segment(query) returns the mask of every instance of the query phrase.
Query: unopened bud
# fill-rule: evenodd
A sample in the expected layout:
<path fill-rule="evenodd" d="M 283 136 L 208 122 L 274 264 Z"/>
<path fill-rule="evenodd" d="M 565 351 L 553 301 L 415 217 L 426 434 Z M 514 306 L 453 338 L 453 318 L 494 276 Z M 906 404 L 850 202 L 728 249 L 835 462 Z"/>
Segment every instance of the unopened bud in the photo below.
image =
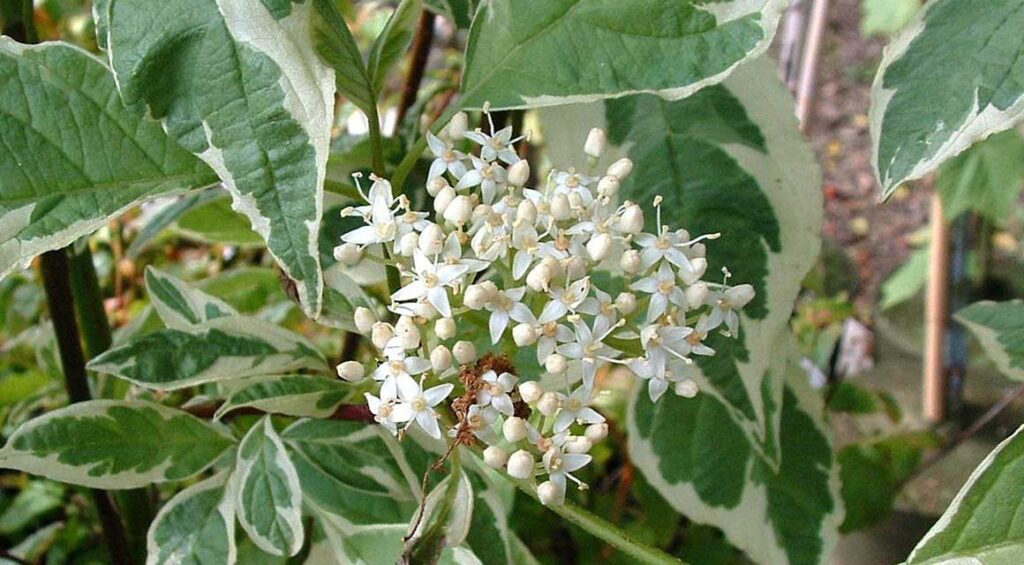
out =
<path fill-rule="evenodd" d="M 548 391 L 542 394 L 537 403 L 537 408 L 540 413 L 545 416 L 553 415 L 559 408 L 560 404 L 558 396 L 553 392 Z"/>
<path fill-rule="evenodd" d="M 544 393 L 542 386 L 539 383 L 532 381 L 519 384 L 518 388 L 519 394 L 521 399 L 528 404 L 532 404 L 538 401 Z"/>
<path fill-rule="evenodd" d="M 555 194 L 550 201 L 550 212 L 555 221 L 563 221 L 569 219 L 571 216 L 571 207 L 568 198 L 563 194 Z"/>
<path fill-rule="evenodd" d="M 384 322 L 376 322 L 372 325 L 371 338 L 373 345 L 379 349 L 383 349 L 394 336 L 393 328 L 388 324 Z"/>
<path fill-rule="evenodd" d="M 620 182 L 618 178 L 612 175 L 606 175 L 599 180 L 597 188 L 599 195 L 605 197 L 612 198 L 618 193 L 620 186 Z"/>
<path fill-rule="evenodd" d="M 637 250 L 629 249 L 624 252 L 620 258 L 619 264 L 623 271 L 629 274 L 634 274 L 638 272 L 641 266 L 641 255 Z"/>
<path fill-rule="evenodd" d="M 621 158 L 610 166 L 607 171 L 608 174 L 616 177 L 621 181 L 628 177 L 631 173 L 633 169 L 633 162 L 628 158 Z"/>
<path fill-rule="evenodd" d="M 704 282 L 695 282 L 695 283 L 686 288 L 684 292 L 687 301 L 691 309 L 696 309 L 703 306 L 709 292 L 708 285 Z"/>
<path fill-rule="evenodd" d="M 527 183 L 529 179 L 530 171 L 529 163 L 525 160 L 520 160 L 511 166 L 508 171 L 507 180 L 510 185 L 518 187 L 521 187 Z"/>
<path fill-rule="evenodd" d="M 556 353 L 551 353 L 545 360 L 545 369 L 549 372 L 556 375 L 563 374 L 567 369 L 568 364 L 566 358 L 560 354 Z"/>
<path fill-rule="evenodd" d="M 353 265 L 360 260 L 362 254 L 359 248 L 355 244 L 349 243 L 345 243 L 333 249 L 333 255 L 336 261 L 349 266 Z"/>
<path fill-rule="evenodd" d="M 622 292 L 616 297 L 615 302 L 616 307 L 622 315 L 627 316 L 633 313 L 636 309 L 636 298 L 634 294 L 627 292 Z"/>
<path fill-rule="evenodd" d="M 501 469 L 505 467 L 509 459 L 508 453 L 500 447 L 496 446 L 489 446 L 483 450 L 483 456 L 485 464 L 494 469 Z"/>
<path fill-rule="evenodd" d="M 608 424 L 603 422 L 601 423 L 590 424 L 585 431 L 585 437 L 593 443 L 597 443 L 605 439 L 608 434 Z"/>
<path fill-rule="evenodd" d="M 411 232 L 406 234 L 400 239 L 398 247 L 399 254 L 404 257 L 412 257 L 418 246 L 419 236 L 416 232 Z"/>
<path fill-rule="evenodd" d="M 533 475 L 535 462 L 533 456 L 528 452 L 524 450 L 518 450 L 509 457 L 506 468 L 509 475 L 514 478 L 519 479 L 527 479 Z"/>
<path fill-rule="evenodd" d="M 591 440 L 584 436 L 570 436 L 564 441 L 563 448 L 566 453 L 585 454 L 593 447 Z"/>
<path fill-rule="evenodd" d="M 536 292 L 547 292 L 552 278 L 551 270 L 545 263 L 541 263 L 529 271 L 526 278 L 526 283 L 529 288 Z"/>
<path fill-rule="evenodd" d="M 443 217 L 443 215 L 452 201 L 455 199 L 456 195 L 454 188 L 450 186 L 445 186 L 439 190 L 434 199 L 433 207 L 436 214 Z"/>
<path fill-rule="evenodd" d="M 538 485 L 537 490 L 537 495 L 540 502 L 546 506 L 556 505 L 561 502 L 562 490 L 550 480 L 547 480 Z"/>
<path fill-rule="evenodd" d="M 537 218 L 537 209 L 533 202 L 527 199 L 523 199 L 517 207 L 516 216 L 517 221 L 533 224 Z"/>
<path fill-rule="evenodd" d="M 637 204 L 631 204 L 626 207 L 621 216 L 619 222 L 619 228 L 623 233 L 632 234 L 640 233 L 644 225 L 644 218 L 642 209 Z"/>
<path fill-rule="evenodd" d="M 350 382 L 356 382 L 362 379 L 365 374 L 365 367 L 359 362 L 350 360 L 343 362 L 337 366 L 337 374 L 343 379 Z"/>
<path fill-rule="evenodd" d="M 442 340 L 446 340 L 455 336 L 457 329 L 455 321 L 451 318 L 440 318 L 435 323 L 434 329 L 437 337 Z"/>
<path fill-rule="evenodd" d="M 357 307 L 354 313 L 354 322 L 359 333 L 364 334 L 371 332 L 373 325 L 377 322 L 376 318 L 368 308 L 360 306 L 362 307 Z"/>
<path fill-rule="evenodd" d="M 438 345 L 431 351 L 430 358 L 431 366 L 435 373 L 439 373 L 451 368 L 453 360 L 451 351 L 443 345 Z"/>
<path fill-rule="evenodd" d="M 474 310 L 482 309 L 489 301 L 488 293 L 486 289 L 479 284 L 473 284 L 466 288 L 463 299 L 464 305 Z"/>
<path fill-rule="evenodd" d="M 443 216 L 445 220 L 456 226 L 462 226 L 471 219 L 473 211 L 473 204 L 467 196 L 463 195 L 457 195 L 451 202 L 444 211 Z"/>
<path fill-rule="evenodd" d="M 420 234 L 418 240 L 418 249 L 428 256 L 434 256 L 441 252 L 443 248 L 445 235 L 441 227 L 433 223 L 429 223 Z"/>
<path fill-rule="evenodd" d="M 450 186 L 446 179 L 442 176 L 438 176 L 428 181 L 426 187 L 427 191 L 430 196 L 435 197 L 446 187 Z"/>
<path fill-rule="evenodd" d="M 395 335 L 400 341 L 401 345 L 404 349 L 413 349 L 419 347 L 421 338 L 419 329 L 411 317 L 407 316 L 401 316 L 394 327 Z"/>
<path fill-rule="evenodd" d="M 592 128 L 589 133 L 584 144 L 584 153 L 589 156 L 596 159 L 601 157 L 606 148 L 607 142 L 607 136 L 605 131 L 600 128 Z"/>
<path fill-rule="evenodd" d="M 531 324 L 525 323 L 520 323 L 514 327 L 512 333 L 515 344 L 520 347 L 525 347 L 531 345 L 536 342 L 538 338 L 537 331 Z"/>
<path fill-rule="evenodd" d="M 696 382 L 691 379 L 686 379 L 677 382 L 674 387 L 676 394 L 684 398 L 694 398 L 699 392 L 699 387 Z"/>
<path fill-rule="evenodd" d="M 610 253 L 613 243 L 611 236 L 607 233 L 598 233 L 591 238 L 587 243 L 586 248 L 592 260 L 596 262 L 603 261 Z"/>
<path fill-rule="evenodd" d="M 461 364 L 466 364 L 471 363 L 477 359 L 477 353 L 475 347 L 470 341 L 459 341 L 452 347 L 452 352 L 457 362 Z"/>
<path fill-rule="evenodd" d="M 457 112 L 452 118 L 447 127 L 448 136 L 453 140 L 463 140 L 468 129 L 468 115 L 464 112 Z"/>
<path fill-rule="evenodd" d="M 506 440 L 511 443 L 515 443 L 527 437 L 529 431 L 525 419 L 513 416 L 506 419 L 502 427 L 502 433 Z"/>

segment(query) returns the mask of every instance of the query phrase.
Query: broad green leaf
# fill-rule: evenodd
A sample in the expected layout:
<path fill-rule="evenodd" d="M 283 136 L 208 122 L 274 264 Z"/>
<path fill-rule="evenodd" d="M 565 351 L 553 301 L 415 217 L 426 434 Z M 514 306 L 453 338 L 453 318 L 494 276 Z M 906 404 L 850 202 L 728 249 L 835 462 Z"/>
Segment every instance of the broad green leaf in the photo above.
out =
<path fill-rule="evenodd" d="M 551 0 L 542 3 L 526 0 L 495 0 L 481 4 L 471 27 L 462 82 L 463 106 L 480 107 L 489 102 L 495 109 L 521 108 L 583 102 L 649 91 L 671 99 L 683 98 L 707 86 L 723 81 L 739 64 L 764 52 L 774 36 L 780 15 L 789 2 L 783 0 Z"/>
<path fill-rule="evenodd" d="M 163 122 L 165 129 L 185 147 L 213 168 L 233 197 L 236 210 L 248 217 L 254 231 L 262 237 L 286 274 L 295 281 L 306 312 L 315 318 L 321 306 L 322 279 L 316 247 L 335 94 L 334 72 L 317 58 L 313 44 L 313 2 L 242 0 L 147 0 L 128 4 L 102 0 L 95 7 L 106 47 L 122 98 L 130 103 L 145 103 L 151 115 Z"/>
<path fill-rule="evenodd" d="M 1013 380 L 1024 381 L 1024 301 L 1014 300 L 1006 302 L 983 301 L 972 304 L 956 313 L 955 318 L 974 334 L 989 357 L 1003 374 Z"/>
<path fill-rule="evenodd" d="M 264 412 L 298 417 L 325 418 L 331 415 L 346 396 L 351 388 L 335 379 L 309 375 L 281 375 L 257 379 L 247 382 L 232 392 L 214 416 L 218 419 L 234 410 L 247 407 L 259 409 Z"/>
<path fill-rule="evenodd" d="M 141 487 L 153 483 L 186 479 L 202 471 L 214 463 L 222 453 L 233 445 L 233 440 L 222 431 L 182 411 L 143 401 L 120 401 L 96 400 L 77 404 L 42 415 L 21 426 L 10 438 L 0 453 L 0 467 L 14 469 L 44 476 L 62 482 L 103 489 L 125 489 Z"/>
<path fill-rule="evenodd" d="M 214 183 L 218 179 L 207 166 L 179 146 L 156 122 L 143 118 L 141 107 L 125 108 L 118 99 L 114 79 L 101 61 L 80 49 L 59 42 L 27 47 L 5 37 L 0 38 L 0 165 L 0 277 L 26 266 L 38 254 L 64 246 L 104 225 L 112 217 L 143 200 Z"/>
<path fill-rule="evenodd" d="M 1024 135 L 1014 129 L 994 135 L 942 165 L 935 185 L 942 197 L 943 211 L 950 221 L 969 209 L 994 222 L 1001 223 L 1014 215 L 1021 190 L 1024 185 Z"/>
<path fill-rule="evenodd" d="M 169 563 L 194 565 L 209 564 L 227 564 L 235 562 L 237 553 L 234 536 L 234 513 L 233 502 L 226 489 L 227 473 L 221 473 L 187 488 L 178 493 L 162 507 L 149 528 L 147 539 L 147 565 L 158 565 Z"/>
<path fill-rule="evenodd" d="M 882 286 L 882 297 L 880 303 L 880 309 L 887 310 L 912 298 L 925 288 L 927 281 L 928 269 L 930 262 L 930 250 L 927 246 L 915 251 L 910 258 L 886 279 Z"/>
<path fill-rule="evenodd" d="M 196 192 L 183 196 L 165 206 L 146 221 L 139 233 L 133 238 L 126 252 L 128 259 L 137 260 L 139 256 L 150 244 L 154 242 L 163 231 L 177 221 L 180 217 L 191 209 L 217 197 L 219 192 L 215 190 L 205 190 L 207 191 Z"/>
<path fill-rule="evenodd" d="M 460 29 L 469 29 L 473 21 L 476 10 L 479 4 L 478 0 L 425 0 L 425 4 L 427 8 L 444 16 L 450 20 Z"/>
<path fill-rule="evenodd" d="M 168 328 L 186 331 L 193 326 L 217 318 L 239 316 L 238 312 L 228 304 L 219 299 L 193 288 L 183 281 L 159 270 L 152 266 L 148 266 L 145 273 L 146 286 L 151 302 L 159 315 Z"/>
<path fill-rule="evenodd" d="M 187 330 L 166 329 L 134 337 L 93 359 L 88 366 L 90 370 L 119 377 L 142 387 L 157 390 L 173 390 L 219 380 L 283 373 L 306 368 L 328 371 L 326 360 L 305 338 L 270 323 L 255 318 L 226 317 L 214 319 L 193 326 Z"/>
<path fill-rule="evenodd" d="M 656 195 L 664 196 L 664 220 L 674 228 L 683 227 L 693 235 L 720 232 L 722 237 L 707 243 L 710 274 L 726 267 L 732 272 L 731 284 L 748 283 L 754 286 L 757 297 L 743 310 L 738 340 L 715 335 L 707 342 L 718 354 L 697 359 L 693 377 L 703 390 L 719 399 L 769 462 L 777 462 L 777 424 L 765 404 L 781 402 L 782 381 L 766 381 L 764 375 L 777 353 L 772 347 L 777 336 L 786 329 L 801 282 L 819 254 L 822 211 L 819 171 L 810 148 L 803 140 L 792 114 L 792 99 L 777 79 L 774 65 L 766 58 L 739 68 L 723 85 L 712 86 L 686 99 L 672 102 L 645 94 L 606 102 L 610 142 L 626 151 L 635 164 L 633 174 L 623 183 L 619 198 L 633 200 L 648 208 Z M 656 229 L 656 213 L 647 211 L 648 228 Z"/>
<path fill-rule="evenodd" d="M 234 210 L 230 198 L 225 196 L 198 205 L 189 210 L 178 219 L 175 226 L 177 232 L 184 236 L 203 242 L 245 246 L 262 245 L 263 239 L 253 231 L 247 218 Z"/>
<path fill-rule="evenodd" d="M 981 6 L 968 0 L 936 0 L 928 3 L 912 23 L 887 47 L 873 86 L 871 113 L 871 127 L 874 144 L 873 160 L 885 197 L 906 181 L 921 178 L 980 140 L 1007 129 L 1024 119 L 1024 33 L 1024 0 L 993 0 Z"/>
<path fill-rule="evenodd" d="M 472 486 L 467 475 L 461 469 L 455 474 L 449 474 L 436 485 L 425 498 L 421 507 L 414 514 L 406 535 L 407 539 L 403 553 L 404 560 L 410 562 L 435 562 L 446 547 L 456 547 L 464 542 L 469 533 L 473 511 L 474 500 Z"/>
<path fill-rule="evenodd" d="M 64 503 L 65 487 L 61 484 L 43 480 L 29 482 L 14 498 L 0 515 L 0 535 L 11 537 L 27 526 L 62 508 Z"/>
<path fill-rule="evenodd" d="M 1024 522 L 1020 518 L 1024 508 L 1020 491 L 1024 478 L 1024 428 L 1020 428 L 995 448 L 972 473 L 970 477 L 938 521 L 915 548 L 907 560 L 907 564 L 932 563 L 959 563 L 1012 564 L 1024 561 Z"/>
<path fill-rule="evenodd" d="M 887 36 L 895 34 L 905 28 L 911 21 L 922 5 L 922 0 L 864 0 L 861 4 L 863 15 L 861 22 L 861 30 L 865 36 L 878 34 Z"/>
<path fill-rule="evenodd" d="M 276 432 L 268 415 L 252 427 L 239 446 L 233 487 L 234 491 L 236 510 L 240 525 L 259 548 L 274 555 L 295 555 L 303 546 L 304 534 L 301 518 L 302 492 L 297 472 L 288 455 L 281 439 Z"/>
<path fill-rule="evenodd" d="M 774 361 L 768 373 L 785 384 L 781 404 L 765 406 L 770 412 L 779 411 L 780 461 L 777 471 L 760 458 L 718 397 L 702 393 L 692 400 L 668 394 L 653 405 L 643 390 L 638 390 L 629 418 L 630 457 L 652 486 L 678 511 L 693 520 L 720 528 L 732 544 L 746 552 L 755 563 L 825 563 L 838 537 L 837 530 L 842 518 L 838 471 L 819 393 L 810 388 L 807 375 L 800 366 L 798 349 L 790 335 L 782 334 L 774 350 Z"/>
<path fill-rule="evenodd" d="M 334 0 L 312 0 L 316 13 L 313 24 L 313 34 L 316 53 L 323 61 L 334 69 L 337 90 L 349 100 L 367 114 L 372 115 L 376 100 L 376 95 L 361 52 Z"/>
<path fill-rule="evenodd" d="M 282 288 L 279 274 L 273 269 L 254 267 L 241 267 L 225 271 L 213 277 L 196 282 L 196 286 L 201 290 L 225 301 L 243 314 L 252 314 L 269 305 L 287 299 Z"/>
<path fill-rule="evenodd" d="M 379 96 L 390 68 L 405 55 L 414 37 L 416 25 L 422 9 L 422 0 L 402 0 L 388 21 L 384 29 L 375 41 L 367 61 L 367 70 L 375 96 Z"/>

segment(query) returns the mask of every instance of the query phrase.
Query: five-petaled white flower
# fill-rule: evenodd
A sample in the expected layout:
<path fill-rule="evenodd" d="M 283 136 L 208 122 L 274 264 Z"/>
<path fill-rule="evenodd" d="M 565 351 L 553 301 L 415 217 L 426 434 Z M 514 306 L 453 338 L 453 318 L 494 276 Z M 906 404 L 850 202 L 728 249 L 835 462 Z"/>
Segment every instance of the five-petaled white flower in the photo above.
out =
<path fill-rule="evenodd" d="M 441 434 L 438 422 L 438 417 L 433 408 L 445 400 L 455 387 L 449 383 L 443 384 L 423 390 L 421 386 L 412 380 L 398 380 L 398 396 L 401 401 L 392 409 L 392 419 L 397 422 L 416 422 L 429 436 L 440 439 Z"/>
<path fill-rule="evenodd" d="M 583 424 L 591 424 L 604 422 L 605 418 L 589 406 L 592 389 L 586 386 L 580 386 L 568 396 L 561 395 L 561 408 L 556 418 L 553 430 L 558 433 L 565 431 L 575 422 Z"/>
<path fill-rule="evenodd" d="M 650 302 L 647 314 L 647 322 L 650 323 L 656 320 L 666 313 L 670 303 L 686 309 L 687 303 L 685 294 L 678 284 L 676 278 L 676 273 L 668 263 L 662 263 L 656 274 L 639 280 L 633 283 L 630 288 L 634 290 L 651 294 Z"/>
<path fill-rule="evenodd" d="M 468 271 L 468 267 L 464 265 L 450 265 L 444 264 L 438 265 L 429 260 L 421 251 L 414 251 L 414 280 L 394 293 L 392 299 L 399 302 L 413 300 L 425 299 L 430 304 L 444 317 L 451 317 L 451 309 L 446 287 L 451 285 L 460 277 Z"/>
<path fill-rule="evenodd" d="M 514 375 L 504 372 L 499 375 L 494 371 L 487 371 L 481 377 L 484 382 L 477 394 L 477 403 L 481 406 L 492 406 L 499 412 L 507 416 L 513 415 L 514 410 L 512 400 L 509 393 L 513 391 L 517 379 Z"/>

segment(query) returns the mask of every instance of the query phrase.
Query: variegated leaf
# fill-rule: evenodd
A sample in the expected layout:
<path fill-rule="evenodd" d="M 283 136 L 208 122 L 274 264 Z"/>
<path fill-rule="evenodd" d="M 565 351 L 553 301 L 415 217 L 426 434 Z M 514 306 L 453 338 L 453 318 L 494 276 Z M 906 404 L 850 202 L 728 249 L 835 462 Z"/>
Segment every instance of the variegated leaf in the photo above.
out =
<path fill-rule="evenodd" d="M 103 489 L 130 489 L 154 483 L 186 479 L 206 469 L 234 444 L 232 438 L 217 428 L 179 410 L 143 401 L 119 401 L 97 400 L 77 404 L 42 415 L 24 424 L 14 433 L 0 452 L 0 467 L 20 470 L 68 483 Z"/>
<path fill-rule="evenodd" d="M 64 246 L 104 225 L 111 218 L 142 200 L 217 182 L 217 176 L 164 132 L 158 123 L 144 118 L 142 107 L 126 108 L 117 97 L 115 82 L 106 66 L 91 54 L 70 45 L 55 43 L 27 47 L 5 37 L 0 38 L 0 161 L 0 277 L 25 266 L 38 254 Z"/>
<path fill-rule="evenodd" d="M 150 526 L 147 538 L 147 565 L 175 564 L 180 565 L 227 564 L 235 563 L 237 554 L 235 539 L 235 519 L 233 499 L 228 494 L 226 486 L 228 474 L 221 473 L 191 486 L 179 492 L 164 505 Z"/>
<path fill-rule="evenodd" d="M 1024 33 L 1024 0 L 992 0 L 981 5 L 967 0 L 936 0 L 927 3 L 910 25 L 887 47 L 873 86 L 871 113 L 871 127 L 874 144 L 873 160 L 886 197 L 903 182 L 923 177 L 979 140 L 1009 128 L 1024 119 Z"/>
<path fill-rule="evenodd" d="M 234 208 L 248 217 L 255 232 L 261 235 L 287 275 L 295 281 L 306 311 L 312 316 L 319 314 L 323 281 L 317 253 L 318 227 L 322 213 L 322 196 L 334 102 L 334 72 L 316 57 L 312 39 L 313 3 L 288 0 L 148 0 L 126 3 L 101 0 L 95 6 L 101 43 L 107 50 L 122 98 L 130 103 L 143 103 L 173 137 L 213 168 L 234 198 Z"/>
<path fill-rule="evenodd" d="M 1014 300 L 1006 302 L 998 302 L 984 301 L 975 303 L 957 312 L 956 319 L 971 331 L 980 342 L 986 353 L 1004 375 L 1013 380 L 1024 381 L 1024 301 Z"/>
<path fill-rule="evenodd" d="M 253 318 L 223 317 L 192 326 L 186 330 L 165 329 L 133 337 L 92 360 L 87 367 L 91 370 L 124 379 L 142 387 L 157 390 L 174 390 L 213 381 L 283 373 L 306 368 L 328 372 L 329 368 L 323 356 L 305 338 L 268 322 Z"/>
<path fill-rule="evenodd" d="M 777 412 L 780 432 L 779 464 L 776 470 L 759 457 L 718 397 L 702 393 L 692 400 L 668 394 L 653 404 L 641 390 L 637 392 L 629 418 L 630 457 L 651 484 L 679 512 L 693 520 L 719 527 L 730 541 L 757 563 L 813 564 L 826 562 L 837 540 L 842 516 L 838 469 L 823 412 L 823 402 L 818 392 L 810 388 L 806 372 L 800 367 L 798 350 L 791 335 L 783 333 L 776 344 L 769 374 L 785 384 L 781 404 L 767 404 L 768 412 Z"/>
<path fill-rule="evenodd" d="M 215 415 L 215 420 L 239 408 L 255 408 L 264 412 L 298 417 L 325 418 L 332 414 L 348 393 L 349 389 L 345 384 L 335 379 L 309 375 L 281 375 L 249 380 L 231 393 Z"/>
<path fill-rule="evenodd" d="M 644 92 L 655 93 L 670 99 L 680 99 L 725 79 L 739 64 L 764 52 L 774 36 L 780 15 L 789 3 L 785 0 L 572 0 L 531 1 L 527 0 L 495 0 L 481 3 L 471 28 L 462 80 L 463 105 L 477 108 L 488 102 L 495 108 L 520 108 L 584 102 Z"/>
<path fill-rule="evenodd" d="M 252 427 L 239 446 L 233 485 L 236 511 L 241 526 L 260 549 L 274 555 L 295 555 L 303 545 L 304 533 L 301 517 L 302 492 L 297 472 L 268 415 Z"/>
<path fill-rule="evenodd" d="M 472 486 L 467 475 L 460 469 L 454 474 L 447 475 L 434 487 L 414 514 L 406 534 L 407 539 L 403 553 L 404 559 L 410 562 L 431 562 L 444 551 L 445 547 L 456 547 L 464 542 L 468 536 L 473 512 L 474 500 Z"/>
<path fill-rule="evenodd" d="M 149 297 L 158 314 L 168 328 L 186 331 L 193 326 L 209 320 L 224 317 L 236 317 L 240 314 L 232 307 L 223 301 L 190 286 L 182 280 L 149 266 L 145 274 L 146 284 Z"/>

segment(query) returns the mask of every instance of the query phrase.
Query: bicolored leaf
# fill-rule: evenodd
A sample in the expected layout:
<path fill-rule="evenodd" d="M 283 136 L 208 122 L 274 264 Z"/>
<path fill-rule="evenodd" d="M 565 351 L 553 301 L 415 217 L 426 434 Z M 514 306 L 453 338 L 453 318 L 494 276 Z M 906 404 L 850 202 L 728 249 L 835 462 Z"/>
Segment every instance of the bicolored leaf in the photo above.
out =
<path fill-rule="evenodd" d="M 234 199 L 234 209 L 245 215 L 289 277 L 295 281 L 306 312 L 314 317 L 320 310 L 322 283 L 316 244 L 322 209 L 322 194 L 333 113 L 335 85 L 334 72 L 317 58 L 313 44 L 314 2 L 297 3 L 290 0 L 182 0 L 171 2 L 148 0 L 128 4 L 101 0 L 95 7 L 102 43 L 106 47 L 122 98 L 129 103 L 143 103 L 173 137 L 214 169 Z"/>
<path fill-rule="evenodd" d="M 955 318 L 971 331 L 979 341 L 988 356 L 1005 376 L 1013 380 L 1024 381 L 1024 301 L 1015 300 L 1006 302 L 983 301 L 972 304 L 956 313 Z"/>
<path fill-rule="evenodd" d="M 472 486 L 466 473 L 460 469 L 446 476 L 426 496 L 421 507 L 415 512 L 406 534 L 407 539 L 403 553 L 403 560 L 411 563 L 420 562 L 435 562 L 446 547 L 456 547 L 465 541 L 469 533 L 473 511 L 474 501 Z"/>
<path fill-rule="evenodd" d="M 1024 522 L 1020 518 L 1024 508 L 1024 500 L 1020 495 L 1020 488 L 1024 478 L 1024 426 L 996 447 L 972 473 L 968 480 L 938 521 L 915 548 L 907 560 L 907 564 L 970 563 L 1010 564 L 1024 562 Z"/>
<path fill-rule="evenodd" d="M 0 467 L 20 470 L 68 483 L 103 489 L 130 489 L 154 483 L 186 479 L 199 473 L 214 463 L 224 451 L 233 446 L 233 440 L 222 431 L 182 411 L 143 401 L 120 401 L 96 400 L 76 404 L 43 415 L 24 424 L 14 433 L 0 452 Z"/>
<path fill-rule="evenodd" d="M 235 539 L 235 522 L 233 502 L 226 489 L 227 473 L 222 473 L 191 486 L 178 493 L 162 507 L 149 528 L 147 539 L 147 565 L 160 565 L 168 563 L 198 565 L 209 563 L 226 564 L 235 563 L 237 554 Z"/>
<path fill-rule="evenodd" d="M 642 92 L 656 93 L 670 99 L 684 98 L 706 86 L 721 82 L 741 63 L 764 52 L 772 40 L 786 0 L 567 0 L 532 1 L 528 0 L 495 0 L 481 3 L 471 28 L 462 80 L 463 104 L 468 107 L 480 107 L 489 101 L 493 108 L 520 108 L 584 102 Z"/>
<path fill-rule="evenodd" d="M 772 343 L 786 328 L 801 281 L 819 254 L 822 217 L 820 174 L 809 146 L 804 142 L 792 114 L 792 99 L 777 79 L 774 65 L 766 58 L 739 68 L 724 84 L 708 88 L 687 99 L 671 102 L 645 94 L 606 102 L 610 141 L 624 150 L 635 163 L 634 172 L 623 184 L 619 198 L 633 200 L 648 208 L 656 195 L 663 195 L 665 222 L 694 234 L 721 233 L 721 238 L 708 242 L 709 274 L 726 267 L 732 272 L 732 284 L 751 283 L 757 292 L 754 300 L 742 311 L 740 336 L 736 339 L 714 335 L 707 342 L 718 354 L 696 359 L 694 378 L 702 390 L 717 397 L 771 464 L 777 463 L 777 423 L 765 405 L 781 400 L 782 381 L 766 381 L 764 375 L 777 354 Z M 656 213 L 647 212 L 648 228 L 656 229 Z"/>
<path fill-rule="evenodd" d="M 791 336 L 783 333 L 774 351 L 774 361 L 768 373 L 785 384 L 781 404 L 765 406 L 771 412 L 778 412 L 780 439 L 778 469 L 763 461 L 717 397 L 702 393 L 692 400 L 668 394 L 653 404 L 642 390 L 637 392 L 629 418 L 630 457 L 651 485 L 678 511 L 694 521 L 718 526 L 731 543 L 743 550 L 754 562 L 804 564 L 825 563 L 838 537 L 837 530 L 842 520 L 838 467 L 824 419 L 822 398 L 810 388 L 807 375 L 800 366 L 798 350 Z"/>
<path fill-rule="evenodd" d="M 886 197 L 903 182 L 923 177 L 979 140 L 1009 128 L 1024 119 L 1024 33 L 1024 0 L 992 0 L 981 7 L 976 3 L 963 0 L 938 0 L 928 3 L 912 23 L 887 47 L 873 86 L 871 114 L 871 127 L 874 144 L 873 160 Z"/>
<path fill-rule="evenodd" d="M 298 417 L 325 418 L 331 415 L 349 392 L 350 387 L 335 379 L 309 375 L 282 375 L 256 379 L 252 382 L 247 382 L 232 392 L 214 416 L 216 420 L 239 408 L 255 408 L 264 412 Z"/>
<path fill-rule="evenodd" d="M 162 130 L 159 123 L 144 118 L 141 107 L 126 108 L 118 98 L 114 79 L 101 61 L 79 48 L 59 43 L 28 46 L 0 37 L 0 223 L 0 277 L 25 266 L 38 254 L 64 246 L 106 224 L 109 219 L 145 199 L 216 183 L 217 177 L 205 164 L 183 149 Z"/>
<path fill-rule="evenodd" d="M 305 368 L 328 371 L 326 360 L 305 338 L 263 320 L 239 317 L 221 317 L 182 330 L 169 328 L 133 337 L 92 360 L 87 367 L 91 370 L 124 379 L 142 387 L 157 390 L 174 390 L 208 382 L 254 376 L 284 373 Z"/>
<path fill-rule="evenodd" d="M 147 290 L 150 300 L 160 317 L 169 329 L 187 330 L 193 326 L 215 318 L 239 316 L 238 312 L 224 301 L 196 289 L 179 279 L 150 266 L 146 270 L 145 275 Z"/>
<path fill-rule="evenodd" d="M 274 555 L 295 555 L 303 546 L 304 534 L 301 518 L 302 491 L 296 469 L 289 458 L 284 445 L 272 425 L 270 417 L 265 417 L 252 427 L 239 446 L 233 487 L 237 515 L 241 526 L 260 549 Z"/>

